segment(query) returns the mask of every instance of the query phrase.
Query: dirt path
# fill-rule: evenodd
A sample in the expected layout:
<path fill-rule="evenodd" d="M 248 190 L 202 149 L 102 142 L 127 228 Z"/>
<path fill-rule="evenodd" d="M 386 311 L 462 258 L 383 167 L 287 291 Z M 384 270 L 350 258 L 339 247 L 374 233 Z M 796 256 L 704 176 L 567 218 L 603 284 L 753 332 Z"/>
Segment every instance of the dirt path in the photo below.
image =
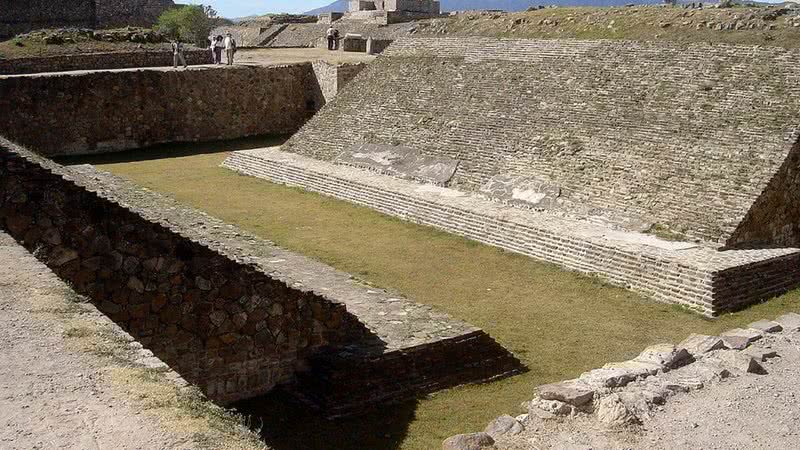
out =
<path fill-rule="evenodd" d="M 70 305 L 69 290 L 54 274 L 5 234 L 0 231 L 0 449 L 66 448 L 87 449 L 166 449 L 194 447 L 186 438 L 163 429 L 156 418 L 137 410 L 128 400 L 121 398 L 104 382 L 102 371 L 105 366 L 101 357 L 71 349 L 68 341 Z"/>
<path fill-rule="evenodd" d="M 622 430 L 609 429 L 594 420 L 584 418 L 571 421 L 546 423 L 534 430 L 527 430 L 521 434 L 498 442 L 496 448 L 509 450 L 536 449 L 645 449 L 792 449 L 797 448 L 800 441 L 800 339 L 800 332 L 783 332 L 768 336 L 752 345 L 753 350 L 771 350 L 777 352 L 778 356 L 761 363 L 769 373 L 762 375 L 741 373 L 687 394 L 679 394 L 653 413 L 652 419 L 645 422 L 638 428 Z"/>

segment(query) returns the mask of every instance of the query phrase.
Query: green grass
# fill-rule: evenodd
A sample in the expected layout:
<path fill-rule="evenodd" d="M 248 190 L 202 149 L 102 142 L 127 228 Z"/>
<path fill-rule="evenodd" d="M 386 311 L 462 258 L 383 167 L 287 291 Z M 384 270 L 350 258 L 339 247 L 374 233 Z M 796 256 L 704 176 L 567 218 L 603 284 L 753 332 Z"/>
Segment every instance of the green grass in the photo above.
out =
<path fill-rule="evenodd" d="M 279 400 L 261 406 L 276 409 L 265 412 L 264 434 L 275 449 L 328 448 L 334 438 L 338 448 L 394 448 L 426 450 L 439 447 L 443 439 L 454 434 L 481 430 L 492 418 L 505 413 L 517 414 L 520 402 L 531 399 L 536 385 L 577 376 L 583 371 L 614 361 L 633 357 L 649 344 L 680 341 L 691 333 L 712 334 L 762 318 L 772 318 L 786 311 L 800 311 L 797 291 L 737 313 L 710 320 L 669 305 L 652 302 L 626 290 L 609 286 L 596 279 L 564 271 L 554 266 L 428 228 L 402 222 L 362 207 L 241 175 L 219 167 L 228 150 L 275 143 L 249 140 L 232 143 L 160 148 L 94 158 L 99 167 L 163 193 L 273 241 L 279 245 L 321 260 L 378 286 L 397 289 L 414 300 L 434 306 L 482 328 L 521 358 L 530 369 L 529 373 L 490 384 L 463 387 L 442 392 L 411 405 L 403 405 L 350 421 L 326 422 L 303 417 Z"/>

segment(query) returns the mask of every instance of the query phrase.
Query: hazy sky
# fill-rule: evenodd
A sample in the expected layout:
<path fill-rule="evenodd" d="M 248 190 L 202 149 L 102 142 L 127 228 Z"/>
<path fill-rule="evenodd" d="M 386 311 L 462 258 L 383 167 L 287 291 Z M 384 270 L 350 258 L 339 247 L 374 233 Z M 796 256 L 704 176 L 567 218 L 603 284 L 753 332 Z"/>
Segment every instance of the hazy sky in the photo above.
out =
<path fill-rule="evenodd" d="M 332 3 L 334 0 L 176 0 L 176 3 L 198 3 L 213 6 L 221 16 L 228 17 L 236 17 L 273 12 L 291 12 L 295 13 L 302 12 Z"/>

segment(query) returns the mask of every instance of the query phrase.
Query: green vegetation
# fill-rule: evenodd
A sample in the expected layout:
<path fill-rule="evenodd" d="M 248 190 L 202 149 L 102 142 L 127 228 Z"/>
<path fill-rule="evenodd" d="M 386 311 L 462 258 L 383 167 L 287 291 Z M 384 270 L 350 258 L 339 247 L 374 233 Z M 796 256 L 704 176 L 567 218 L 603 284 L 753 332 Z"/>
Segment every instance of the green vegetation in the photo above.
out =
<path fill-rule="evenodd" d="M 452 434 L 482 430 L 488 421 L 501 414 L 520 412 L 519 403 L 531 399 L 536 385 L 573 377 L 608 362 L 629 359 L 652 343 L 679 342 L 692 333 L 713 334 L 763 318 L 772 318 L 786 311 L 800 311 L 799 291 L 712 321 L 673 306 L 651 302 L 631 292 L 524 257 L 432 229 L 396 220 L 362 207 L 240 175 L 219 167 L 229 149 L 276 145 L 279 141 L 246 140 L 228 143 L 153 148 L 125 154 L 99 156 L 83 160 L 161 192 L 257 234 L 287 248 L 318 259 L 378 286 L 394 288 L 418 302 L 429 304 L 480 327 L 513 352 L 531 369 L 528 373 L 497 382 L 451 389 L 411 403 L 387 408 L 357 419 L 334 422 L 319 420 L 288 404 L 279 392 L 269 399 L 241 404 L 243 411 L 260 411 L 266 442 L 276 448 L 329 449 L 332 441 L 341 449 L 429 449 L 440 448 L 441 441 Z"/>
<path fill-rule="evenodd" d="M 159 18 L 155 29 L 172 39 L 179 39 L 185 42 L 191 42 L 204 47 L 214 23 L 209 16 L 209 12 L 199 5 L 189 5 L 178 8 L 170 9 L 164 12 Z"/>

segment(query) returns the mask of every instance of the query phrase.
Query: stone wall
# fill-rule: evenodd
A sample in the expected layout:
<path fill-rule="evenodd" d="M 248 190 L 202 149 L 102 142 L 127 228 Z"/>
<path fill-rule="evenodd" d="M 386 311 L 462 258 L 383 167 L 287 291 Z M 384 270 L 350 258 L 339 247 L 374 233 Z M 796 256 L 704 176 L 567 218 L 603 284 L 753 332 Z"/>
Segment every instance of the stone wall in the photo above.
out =
<path fill-rule="evenodd" d="M 0 60 L 0 75 L 87 70 L 113 69 L 143 67 L 160 67 L 173 66 L 173 57 L 171 51 L 136 51 L 131 52 L 96 53 L 42 57 L 19 58 Z M 186 50 L 185 55 L 188 65 L 210 64 L 210 54 L 208 50 Z"/>
<path fill-rule="evenodd" d="M 723 247 L 784 162 L 798 136 L 797 125 L 800 121 L 800 76 L 793 65 L 800 55 L 797 50 L 701 44 L 690 45 L 609 41 L 503 40 L 485 38 L 405 38 L 394 42 L 383 55 L 356 78 L 360 89 L 346 91 L 333 105 L 320 113 L 289 141 L 285 149 L 327 161 L 358 143 L 401 145 L 428 155 L 454 158 L 461 162 L 450 186 L 466 191 L 479 191 L 497 175 L 534 179 L 542 185 L 558 186 L 557 213 L 578 217 L 602 217 L 616 225 L 633 229 L 666 229 L 683 238 L 708 240 Z M 772 226 L 769 237 L 738 234 L 736 246 L 774 244 L 800 246 L 797 233 L 781 224 Z"/>
<path fill-rule="evenodd" d="M 367 66 L 363 63 L 349 64 L 331 64 L 321 60 L 313 63 L 313 70 L 319 87 L 317 104 L 320 108 L 335 98 L 341 89 L 361 71 Z"/>
<path fill-rule="evenodd" d="M 298 361 L 325 346 L 362 340 L 368 331 L 339 304 L 308 291 L 295 288 L 233 254 L 233 249 L 221 252 L 182 234 L 167 219 L 152 220 L 92 184 L 92 180 L 33 154 L 4 140 L 0 140 L 0 225 L 62 278 L 69 281 L 77 291 L 93 299 L 102 311 L 189 381 L 199 386 L 215 401 L 226 402 L 262 394 L 277 384 L 292 379 Z"/>
<path fill-rule="evenodd" d="M 0 132 L 17 142 L 29 146 L 46 155 L 84 154 L 123 150 L 168 142 L 190 142 L 237 138 L 244 136 L 293 133 L 318 109 L 317 83 L 310 63 L 284 66 L 256 67 L 243 66 L 198 68 L 186 70 L 157 69 L 107 71 L 0 77 Z"/>
<path fill-rule="evenodd" d="M 96 0 L 96 14 L 97 26 L 101 28 L 109 28 L 129 26 L 136 26 L 149 27 L 156 23 L 159 16 L 165 11 L 176 6 L 173 0 Z"/>
<path fill-rule="evenodd" d="M 62 27 L 74 27 L 93 28 L 95 24 L 95 0 L 73 0 L 65 1 L 43 0 L 0 0 L 0 38 L 8 37 L 35 29 Z"/>
<path fill-rule="evenodd" d="M 547 212 L 525 210 L 452 189 L 409 181 L 357 168 L 325 162 L 275 149 L 260 149 L 234 152 L 223 165 L 241 173 L 266 179 L 272 182 L 294 186 L 368 207 L 391 216 L 450 232 L 473 240 L 555 264 L 565 269 L 599 277 L 612 284 L 626 288 L 658 301 L 681 305 L 708 316 L 737 309 L 784 293 L 800 284 L 800 252 L 796 249 L 733 250 L 722 252 L 690 243 L 665 241 L 652 236 L 615 230 L 593 221 L 571 219 Z M 328 109 L 339 103 L 338 99 Z"/>

